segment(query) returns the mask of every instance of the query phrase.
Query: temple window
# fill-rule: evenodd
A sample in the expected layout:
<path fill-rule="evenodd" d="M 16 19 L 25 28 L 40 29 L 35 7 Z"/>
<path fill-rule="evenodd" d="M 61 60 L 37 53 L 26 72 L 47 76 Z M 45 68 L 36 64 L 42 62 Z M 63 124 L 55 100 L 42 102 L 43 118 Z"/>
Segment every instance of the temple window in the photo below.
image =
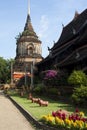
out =
<path fill-rule="evenodd" d="M 32 55 L 33 53 L 33 48 L 32 47 L 28 47 L 28 55 Z"/>

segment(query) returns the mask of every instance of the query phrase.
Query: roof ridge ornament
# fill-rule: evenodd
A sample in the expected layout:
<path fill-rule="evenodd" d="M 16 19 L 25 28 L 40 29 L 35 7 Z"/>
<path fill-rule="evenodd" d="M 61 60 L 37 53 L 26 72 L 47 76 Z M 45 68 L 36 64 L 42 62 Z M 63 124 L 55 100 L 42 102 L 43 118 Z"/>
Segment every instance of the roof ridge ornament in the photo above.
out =
<path fill-rule="evenodd" d="M 75 12 L 74 19 L 76 19 L 79 15 L 78 11 L 76 10 Z"/>
<path fill-rule="evenodd" d="M 64 24 L 62 22 L 62 28 L 64 28 Z"/>

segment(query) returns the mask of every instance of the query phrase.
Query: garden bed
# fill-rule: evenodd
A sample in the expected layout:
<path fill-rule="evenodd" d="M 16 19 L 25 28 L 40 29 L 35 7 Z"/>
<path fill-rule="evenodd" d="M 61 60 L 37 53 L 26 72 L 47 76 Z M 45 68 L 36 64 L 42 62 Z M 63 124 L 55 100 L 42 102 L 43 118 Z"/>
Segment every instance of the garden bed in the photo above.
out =
<path fill-rule="evenodd" d="M 33 122 L 33 124 L 37 125 L 35 126 L 41 129 L 43 128 L 43 130 L 56 130 L 56 128 L 54 125 L 50 125 L 50 128 L 48 124 L 50 123 L 45 124 L 41 123 L 40 120 L 41 119 L 43 115 L 49 115 L 49 114 L 53 112 L 51 111 L 55 111 L 59 109 L 63 109 L 68 111 L 71 112 L 75 111 L 75 109 L 72 105 L 64 103 L 59 101 L 55 101 L 45 97 L 39 97 L 42 98 L 45 100 L 48 100 L 49 102 L 49 103 L 48 107 L 41 107 L 37 104 L 35 103 L 31 103 L 31 100 L 29 100 L 28 101 L 27 96 L 21 97 L 17 94 L 13 94 L 12 93 L 11 98 L 13 101 L 14 102 L 19 105 L 17 106 L 21 106 L 22 110 L 23 113 L 23 109 L 25 111 L 27 111 L 25 112 L 24 112 L 24 116 L 28 118 L 29 120 L 29 121 Z M 84 110 L 84 111 L 87 115 L 87 110 L 85 109 Z M 82 109 L 79 110 L 83 111 Z M 63 129 L 62 127 L 61 130 Z M 57 129 L 58 130 L 58 127 Z M 60 127 L 59 129 L 60 130 Z M 27 114 L 26 113 L 27 112 Z"/>
<path fill-rule="evenodd" d="M 35 126 L 33 127 L 36 127 L 36 130 L 37 130 L 38 127 L 38 130 L 40 129 L 43 130 L 58 130 L 58 127 L 57 129 L 51 126 L 44 124 L 41 122 L 40 122 L 36 119 L 27 111 L 22 107 L 24 106 L 22 106 L 15 101 L 14 99 L 9 96 L 8 97 L 12 102 L 20 111 L 31 124 Z M 63 130 L 62 128 L 61 130 Z M 60 129 L 59 128 L 59 130 L 60 130 Z"/>

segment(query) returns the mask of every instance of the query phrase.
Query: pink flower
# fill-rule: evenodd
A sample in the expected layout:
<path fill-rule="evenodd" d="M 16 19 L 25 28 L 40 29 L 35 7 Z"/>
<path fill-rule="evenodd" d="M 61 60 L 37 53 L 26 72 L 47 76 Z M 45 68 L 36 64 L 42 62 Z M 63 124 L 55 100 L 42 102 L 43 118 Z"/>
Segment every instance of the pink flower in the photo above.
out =
<path fill-rule="evenodd" d="M 51 78 L 55 78 L 57 75 L 57 71 L 53 70 L 49 70 L 46 72 L 45 79 Z"/>
<path fill-rule="evenodd" d="M 75 111 L 77 114 L 79 111 L 79 109 L 77 107 Z"/>

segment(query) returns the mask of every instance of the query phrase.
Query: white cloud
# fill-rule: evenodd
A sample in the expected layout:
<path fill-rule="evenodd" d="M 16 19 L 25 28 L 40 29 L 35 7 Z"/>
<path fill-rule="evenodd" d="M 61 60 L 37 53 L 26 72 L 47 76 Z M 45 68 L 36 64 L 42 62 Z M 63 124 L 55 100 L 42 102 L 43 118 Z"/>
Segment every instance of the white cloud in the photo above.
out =
<path fill-rule="evenodd" d="M 47 35 L 47 31 L 49 26 L 49 21 L 46 15 L 42 15 L 41 18 L 39 26 L 38 35 L 40 38 L 40 39 L 45 37 L 46 39 Z"/>

